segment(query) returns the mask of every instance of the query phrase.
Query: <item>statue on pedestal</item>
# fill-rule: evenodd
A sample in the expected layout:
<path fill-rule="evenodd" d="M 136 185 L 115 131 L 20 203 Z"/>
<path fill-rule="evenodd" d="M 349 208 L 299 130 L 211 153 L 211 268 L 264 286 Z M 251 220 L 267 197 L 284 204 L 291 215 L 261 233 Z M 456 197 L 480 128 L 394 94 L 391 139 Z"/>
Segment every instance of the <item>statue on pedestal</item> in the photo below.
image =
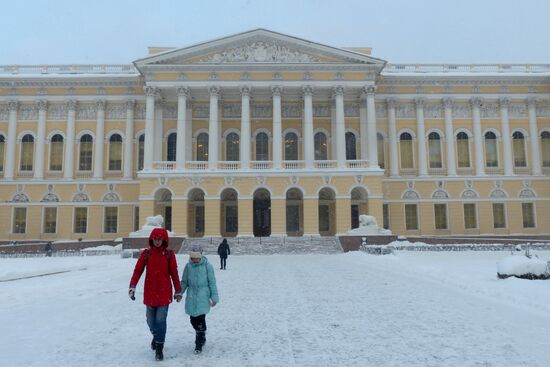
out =
<path fill-rule="evenodd" d="M 359 216 L 359 227 L 351 230 L 346 233 L 349 235 L 390 235 L 393 233 L 389 230 L 383 229 L 378 226 L 376 219 L 374 216 L 363 214 Z"/>
<path fill-rule="evenodd" d="M 140 230 L 130 233 L 129 236 L 130 238 L 137 237 L 144 237 L 148 238 L 150 234 L 154 228 L 164 228 L 164 220 L 161 214 L 160 215 L 152 216 L 147 217 L 145 223 Z M 168 235 L 171 237 L 175 234 L 172 232 L 168 231 Z"/>

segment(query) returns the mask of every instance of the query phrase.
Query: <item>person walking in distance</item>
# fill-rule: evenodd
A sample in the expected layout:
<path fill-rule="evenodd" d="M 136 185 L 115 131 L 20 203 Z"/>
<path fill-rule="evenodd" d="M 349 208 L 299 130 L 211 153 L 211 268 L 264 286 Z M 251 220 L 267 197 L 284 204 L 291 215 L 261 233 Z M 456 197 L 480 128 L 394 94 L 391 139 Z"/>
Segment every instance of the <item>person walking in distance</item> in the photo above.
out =
<path fill-rule="evenodd" d="M 219 302 L 219 298 L 218 294 L 213 266 L 209 262 L 207 258 L 202 255 L 202 248 L 199 246 L 194 246 L 190 249 L 189 256 L 190 258 L 184 269 L 181 279 L 181 285 L 182 293 L 187 291 L 185 302 L 185 311 L 190 317 L 190 322 L 196 333 L 195 338 L 195 353 L 201 353 L 206 340 L 205 334 L 207 329 L 206 322 L 206 314 L 210 312 L 210 307 L 214 307 Z"/>
<path fill-rule="evenodd" d="M 155 228 L 151 233 L 148 240 L 149 248 L 144 250 L 140 255 L 135 266 L 129 287 L 129 297 L 135 301 L 135 289 L 144 270 L 146 270 L 144 289 L 144 300 L 143 302 L 146 306 L 146 320 L 153 337 L 151 344 L 151 348 L 155 351 L 155 357 L 158 361 L 163 360 L 163 349 L 167 327 L 166 322 L 169 304 L 172 302 L 172 284 L 175 289 L 174 297 L 178 303 L 182 298 L 182 293 L 181 284 L 179 278 L 176 257 L 174 251 L 168 248 L 168 234 L 166 230 L 162 228 Z"/>
<path fill-rule="evenodd" d="M 219 256 L 220 256 L 220 269 L 226 270 L 226 261 L 229 254 L 230 256 L 230 249 L 227 240 L 224 238 L 222 242 L 220 244 L 217 251 Z"/>

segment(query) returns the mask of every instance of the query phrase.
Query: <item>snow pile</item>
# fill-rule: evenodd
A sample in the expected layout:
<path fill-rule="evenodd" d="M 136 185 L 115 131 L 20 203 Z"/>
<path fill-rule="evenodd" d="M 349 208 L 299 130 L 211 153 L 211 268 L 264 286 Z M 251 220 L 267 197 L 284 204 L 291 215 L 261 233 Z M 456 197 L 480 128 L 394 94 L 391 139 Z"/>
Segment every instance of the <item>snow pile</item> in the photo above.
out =
<path fill-rule="evenodd" d="M 88 252 L 90 251 L 93 252 L 100 252 L 98 251 L 107 252 L 114 252 L 121 251 L 122 249 L 122 244 L 121 244 L 114 246 L 106 245 L 102 245 L 94 247 L 85 248 L 80 251 Z"/>
<path fill-rule="evenodd" d="M 536 257 L 529 257 L 522 254 L 512 255 L 505 258 L 498 262 L 497 271 L 498 277 L 502 279 L 514 276 L 519 278 L 532 279 L 546 279 L 550 278 L 550 271 L 548 263 Z"/>

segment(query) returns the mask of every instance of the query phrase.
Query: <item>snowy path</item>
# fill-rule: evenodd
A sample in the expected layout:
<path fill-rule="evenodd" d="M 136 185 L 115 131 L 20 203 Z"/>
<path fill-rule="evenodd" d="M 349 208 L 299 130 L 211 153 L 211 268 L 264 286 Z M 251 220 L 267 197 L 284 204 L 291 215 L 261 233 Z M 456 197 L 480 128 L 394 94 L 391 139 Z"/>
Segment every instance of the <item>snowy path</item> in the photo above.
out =
<path fill-rule="evenodd" d="M 201 356 L 192 355 L 194 335 L 181 303 L 170 307 L 164 366 L 496 366 L 547 366 L 550 356 L 550 282 L 511 279 L 502 281 L 495 280 L 495 261 L 507 255 L 502 253 L 400 253 L 396 256 L 379 257 L 355 253 L 334 255 L 230 256 L 227 271 L 216 270 L 221 302 L 207 317 L 208 330 L 205 351 Z M 36 278 L 0 283 L 1 366 L 149 366 L 155 364 L 145 321 L 145 309 L 141 302 L 130 302 L 126 294 L 128 281 L 135 261 L 114 256 L 68 259 L 0 259 L 0 274 L 17 271 L 23 275 L 25 268 L 55 269 L 69 266 L 84 267 L 88 270 Z M 186 256 L 177 256 L 181 269 Z M 143 299 L 139 282 L 138 300 Z M 209 257 L 216 266 L 217 257 Z"/>

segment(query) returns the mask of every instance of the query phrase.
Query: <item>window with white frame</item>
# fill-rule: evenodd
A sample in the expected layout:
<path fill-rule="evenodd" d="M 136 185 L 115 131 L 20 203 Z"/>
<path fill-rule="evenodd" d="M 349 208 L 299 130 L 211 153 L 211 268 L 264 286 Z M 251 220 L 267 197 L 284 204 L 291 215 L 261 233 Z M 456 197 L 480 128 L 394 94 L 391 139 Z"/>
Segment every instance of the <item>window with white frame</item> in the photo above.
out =
<path fill-rule="evenodd" d="M 20 167 L 20 171 L 33 171 L 34 146 L 34 140 L 33 135 L 27 134 L 22 138 L 21 145 Z"/>
<path fill-rule="evenodd" d="M 13 225 L 12 230 L 14 234 L 22 234 L 26 233 L 26 220 L 27 208 L 21 207 L 16 207 L 13 211 Z"/>
<path fill-rule="evenodd" d="M 546 131 L 545 131 L 541 133 L 541 145 L 542 165 L 544 167 L 550 167 L 550 132 Z"/>
<path fill-rule="evenodd" d="M 145 134 L 141 134 L 138 139 L 138 170 L 143 170 L 144 164 L 144 150 Z"/>
<path fill-rule="evenodd" d="M 105 207 L 104 210 L 104 233 L 117 233 L 118 217 L 118 208 L 116 207 Z"/>
<path fill-rule="evenodd" d="M 534 204 L 530 202 L 528 203 L 522 203 L 523 228 L 535 228 L 535 215 Z"/>
<path fill-rule="evenodd" d="M 465 229 L 473 229 L 477 228 L 477 215 L 476 204 L 474 203 L 465 203 L 463 206 L 464 217 L 464 221 Z"/>
<path fill-rule="evenodd" d="M 440 204 L 434 204 L 435 229 L 446 229 L 448 228 L 447 219 L 447 206 L 448 205 L 439 203 Z"/>
<path fill-rule="evenodd" d="M 122 139 L 121 135 L 117 134 L 112 134 L 109 140 L 109 171 L 120 171 L 122 168 Z"/>
<path fill-rule="evenodd" d="M 348 132 L 345 134 L 346 154 L 346 160 L 355 160 L 357 159 L 356 138 L 355 134 L 352 132 Z"/>
<path fill-rule="evenodd" d="M 496 134 L 492 132 L 487 132 L 485 135 L 485 163 L 486 167 L 498 167 L 498 160 L 497 139 Z"/>
<path fill-rule="evenodd" d="M 512 134 L 513 144 L 514 166 L 517 167 L 527 167 L 526 157 L 525 144 L 525 139 L 523 133 L 517 131 Z"/>
<path fill-rule="evenodd" d="M 413 151 L 412 138 L 411 134 L 405 132 L 400 135 L 400 147 L 401 169 L 409 169 L 414 168 L 413 161 Z"/>
<path fill-rule="evenodd" d="M 380 168 L 384 169 L 385 167 L 385 143 L 383 134 L 377 133 L 377 149 L 378 161 Z"/>
<path fill-rule="evenodd" d="M 208 161 L 209 138 L 209 137 L 207 133 L 201 133 L 197 136 L 196 151 L 196 160 L 199 161 Z"/>
<path fill-rule="evenodd" d="M 169 135 L 167 139 L 167 151 L 166 160 L 172 162 L 176 161 L 177 140 L 177 135 L 175 132 L 170 134 Z"/>
<path fill-rule="evenodd" d="M 298 138 L 297 134 L 293 132 L 290 132 L 285 135 L 285 160 L 298 160 Z"/>
<path fill-rule="evenodd" d="M 51 138 L 50 145 L 50 158 L 49 171 L 62 171 L 63 155 L 63 144 L 64 144 L 62 135 L 56 134 Z"/>
<path fill-rule="evenodd" d="M 442 168 L 441 140 L 440 135 L 436 132 L 431 132 L 428 137 L 429 157 L 429 168 Z"/>
<path fill-rule="evenodd" d="M 265 132 L 261 132 L 256 135 L 255 143 L 256 158 L 257 161 L 268 161 L 269 159 L 269 140 L 268 136 Z"/>
<path fill-rule="evenodd" d="M 88 208 L 86 207 L 75 207 L 74 210 L 74 233 L 87 233 L 87 220 Z"/>
<path fill-rule="evenodd" d="M 240 140 L 238 134 L 234 132 L 230 132 L 226 137 L 226 161 L 239 161 L 240 159 Z"/>
<path fill-rule="evenodd" d="M 418 230 L 418 220 L 417 205 L 415 204 L 405 204 L 405 220 L 406 230 Z"/>
<path fill-rule="evenodd" d="M 469 168 L 470 166 L 469 138 L 465 132 L 459 132 L 456 137 L 457 141 L 457 164 L 459 168 Z"/>
<path fill-rule="evenodd" d="M 80 138 L 79 151 L 79 171 L 92 171 L 93 146 L 93 139 L 91 135 L 85 134 Z"/>
<path fill-rule="evenodd" d="M 57 211 L 57 207 L 44 207 L 44 218 L 43 229 L 44 233 L 51 234 L 52 234 L 56 233 Z"/>
<path fill-rule="evenodd" d="M 493 213 L 493 217 L 494 227 L 495 229 L 502 228 L 506 228 L 506 227 L 505 203 L 493 203 L 492 205 Z"/>
<path fill-rule="evenodd" d="M 327 160 L 328 158 L 328 154 L 327 139 L 326 135 L 322 132 L 317 132 L 314 136 L 314 146 L 315 160 Z"/>

